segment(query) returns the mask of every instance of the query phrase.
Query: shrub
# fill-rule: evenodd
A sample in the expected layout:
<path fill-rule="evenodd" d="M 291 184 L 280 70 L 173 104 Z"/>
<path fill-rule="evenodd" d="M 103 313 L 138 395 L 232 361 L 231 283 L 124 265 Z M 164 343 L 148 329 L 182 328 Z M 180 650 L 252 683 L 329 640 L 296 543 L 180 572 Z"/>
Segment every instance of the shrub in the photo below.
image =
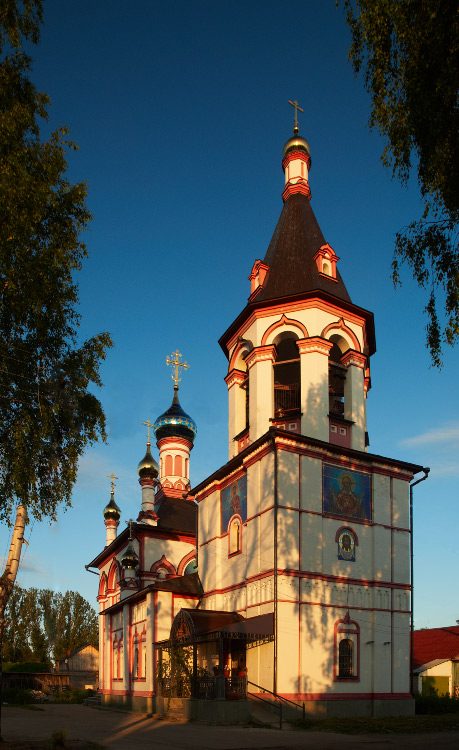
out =
<path fill-rule="evenodd" d="M 28 691 L 24 689 L 20 688 L 16 688 L 12 687 L 7 689 L 2 692 L 2 701 L 11 705 L 27 705 L 31 704 L 35 702 L 33 695 Z"/>
<path fill-rule="evenodd" d="M 95 691 L 90 689 L 85 690 L 71 689 L 73 690 L 58 692 L 54 693 L 53 698 L 53 703 L 68 704 L 72 704 L 83 703 L 85 699 L 93 695 Z"/>
<path fill-rule="evenodd" d="M 459 713 L 459 700 L 446 695 L 439 696 L 434 694 L 432 695 L 425 696 L 418 694 L 415 697 L 416 714 L 422 715 L 426 715 Z"/>

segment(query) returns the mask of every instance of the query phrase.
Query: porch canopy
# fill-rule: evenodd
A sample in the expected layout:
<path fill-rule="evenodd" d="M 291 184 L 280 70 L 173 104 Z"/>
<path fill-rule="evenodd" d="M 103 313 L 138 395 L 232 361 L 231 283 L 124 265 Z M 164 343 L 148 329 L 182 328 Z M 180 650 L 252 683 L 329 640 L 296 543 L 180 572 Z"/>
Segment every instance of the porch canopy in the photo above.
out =
<path fill-rule="evenodd" d="M 235 639 L 244 640 L 246 644 L 257 645 L 272 640 L 274 636 L 274 614 L 270 613 L 250 618 L 246 618 L 235 612 L 231 612 L 195 609 L 182 608 L 175 617 L 172 624 L 169 639 L 156 642 L 155 647 L 159 649 L 166 649 L 179 645 L 183 646 L 196 645 L 213 641 Z"/>

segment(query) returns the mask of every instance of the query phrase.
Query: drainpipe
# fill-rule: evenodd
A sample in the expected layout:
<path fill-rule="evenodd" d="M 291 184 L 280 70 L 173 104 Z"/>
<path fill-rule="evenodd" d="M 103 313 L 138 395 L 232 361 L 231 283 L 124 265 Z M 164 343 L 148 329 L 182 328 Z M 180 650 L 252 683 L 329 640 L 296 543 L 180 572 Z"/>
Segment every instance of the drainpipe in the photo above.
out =
<path fill-rule="evenodd" d="M 414 624 L 414 582 L 413 559 L 413 493 L 414 486 L 427 479 L 430 471 L 429 466 L 422 469 L 424 476 L 410 484 L 410 506 L 409 510 L 410 518 L 410 575 L 411 597 L 411 612 L 410 635 L 410 667 L 411 693 L 414 698 L 413 674 L 414 656 L 414 646 L 413 642 Z"/>
<path fill-rule="evenodd" d="M 277 674 L 278 652 L 278 576 L 277 572 L 278 564 L 278 551 L 277 547 L 278 541 L 278 461 L 277 450 L 275 440 L 275 428 L 269 428 L 273 430 L 272 435 L 272 441 L 274 452 L 274 659 L 273 682 L 273 692 L 277 695 Z"/>

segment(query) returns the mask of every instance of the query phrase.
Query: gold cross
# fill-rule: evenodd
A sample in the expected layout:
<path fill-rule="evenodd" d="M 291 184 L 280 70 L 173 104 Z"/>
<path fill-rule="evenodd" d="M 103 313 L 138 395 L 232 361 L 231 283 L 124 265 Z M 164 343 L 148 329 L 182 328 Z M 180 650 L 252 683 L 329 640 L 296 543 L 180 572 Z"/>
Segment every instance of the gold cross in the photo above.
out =
<path fill-rule="evenodd" d="M 175 387 L 178 387 L 178 383 L 182 379 L 179 376 L 179 369 L 181 366 L 184 370 L 189 369 L 190 366 L 185 362 L 181 362 L 180 359 L 182 356 L 178 349 L 173 353 L 174 359 L 167 356 L 166 361 L 166 365 L 174 365 L 174 370 L 172 376 L 171 376 L 174 381 Z"/>
<path fill-rule="evenodd" d="M 150 427 L 153 427 L 153 423 L 150 422 L 150 420 L 146 420 L 148 421 L 142 422 L 142 424 L 147 426 L 147 444 L 150 445 L 151 445 L 150 440 L 150 432 L 149 434 Z"/>
<path fill-rule="evenodd" d="M 289 100 L 289 104 L 293 106 L 295 109 L 295 115 L 294 119 L 295 127 L 298 128 L 298 124 L 297 113 L 298 110 L 303 113 L 303 109 L 301 108 L 296 100 L 293 102 Z"/>
<path fill-rule="evenodd" d="M 114 473 L 110 474 L 112 475 L 106 475 L 108 476 L 106 477 L 111 479 L 111 491 L 113 494 L 114 490 L 115 485 L 116 486 L 114 483 L 114 479 L 118 479 L 118 477 L 114 475 Z"/>

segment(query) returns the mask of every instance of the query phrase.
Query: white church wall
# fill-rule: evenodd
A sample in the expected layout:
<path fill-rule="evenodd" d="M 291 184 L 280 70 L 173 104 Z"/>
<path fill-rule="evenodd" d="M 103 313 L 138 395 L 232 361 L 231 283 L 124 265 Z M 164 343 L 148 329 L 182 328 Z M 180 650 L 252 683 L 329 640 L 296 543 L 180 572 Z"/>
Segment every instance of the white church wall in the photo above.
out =
<path fill-rule="evenodd" d="M 260 507 L 259 512 L 262 512 L 273 506 L 274 498 L 274 454 L 271 452 L 265 456 L 258 462 L 260 466 L 259 486 L 260 488 Z"/>
<path fill-rule="evenodd" d="M 274 510 L 271 510 L 264 513 L 260 516 L 260 529 L 259 550 L 260 572 L 272 569 L 274 565 L 274 546 L 273 542 L 274 518 Z"/>
<path fill-rule="evenodd" d="M 402 583 L 409 584 L 410 580 L 410 559 L 409 555 L 410 549 L 410 536 L 408 532 L 393 530 L 393 579 L 395 583 Z"/>
<path fill-rule="evenodd" d="M 374 635 L 373 637 L 375 642 L 373 647 L 374 669 L 373 688 L 372 692 L 379 693 L 391 693 L 391 673 L 392 669 L 391 652 L 391 612 L 376 612 L 374 615 Z"/>
<path fill-rule="evenodd" d="M 409 527 L 409 485 L 407 481 L 401 480 L 395 478 L 392 480 L 393 488 L 393 515 L 392 524 L 398 527 L 408 529 Z"/>
<path fill-rule="evenodd" d="M 410 689 L 409 667 L 410 655 L 409 636 L 410 638 L 410 614 L 404 614 L 394 613 L 393 618 L 393 691 L 396 693 L 408 693 Z"/>
<path fill-rule="evenodd" d="M 168 639 L 170 634 L 170 630 L 173 618 L 172 595 L 170 592 L 158 591 L 157 595 L 156 618 L 156 639 L 159 641 Z"/>
<path fill-rule="evenodd" d="M 323 547 L 322 526 L 322 520 L 321 516 L 305 513 L 300 514 L 301 532 L 301 569 L 305 571 L 322 571 L 322 551 Z"/>
<path fill-rule="evenodd" d="M 372 486 L 373 496 L 373 519 L 375 523 L 391 525 L 390 500 L 390 478 L 385 475 L 374 473 L 373 476 Z"/>
<path fill-rule="evenodd" d="M 278 504 L 295 508 L 299 508 L 299 484 L 298 480 L 299 472 L 299 455 L 289 451 L 281 450 L 278 453 Z"/>
<path fill-rule="evenodd" d="M 176 571 L 179 564 L 183 557 L 194 549 L 194 545 L 186 542 L 147 537 L 144 546 L 144 570 L 149 571 L 153 564 L 159 561 L 163 555 L 174 567 Z"/>
<path fill-rule="evenodd" d="M 300 456 L 301 476 L 301 488 L 300 507 L 309 510 L 320 513 L 322 512 L 322 461 L 306 456 Z"/>
<path fill-rule="evenodd" d="M 367 537 L 371 535 L 373 538 L 373 543 L 372 577 L 374 580 L 391 581 L 391 530 L 380 526 L 375 526 L 371 528 L 366 527 L 365 532 L 362 536 L 363 544 L 365 543 Z"/>
<path fill-rule="evenodd" d="M 299 569 L 299 515 L 297 511 L 283 508 L 279 508 L 277 515 L 277 535 L 278 539 L 277 550 L 277 568 L 295 569 Z"/>
<path fill-rule="evenodd" d="M 278 606 L 277 629 L 278 638 L 277 661 L 277 692 L 282 693 L 298 693 L 299 644 L 299 606 L 297 602 L 291 602 L 279 601 Z M 280 577 L 279 583 L 279 599 L 285 598 L 285 594 L 283 577 Z"/>
<path fill-rule="evenodd" d="M 303 603 L 300 607 L 300 657 L 301 671 L 299 693 L 322 693 L 328 691 L 331 687 L 331 679 L 333 663 L 333 629 L 331 625 L 333 618 L 332 610 L 318 606 L 313 606 Z"/>

